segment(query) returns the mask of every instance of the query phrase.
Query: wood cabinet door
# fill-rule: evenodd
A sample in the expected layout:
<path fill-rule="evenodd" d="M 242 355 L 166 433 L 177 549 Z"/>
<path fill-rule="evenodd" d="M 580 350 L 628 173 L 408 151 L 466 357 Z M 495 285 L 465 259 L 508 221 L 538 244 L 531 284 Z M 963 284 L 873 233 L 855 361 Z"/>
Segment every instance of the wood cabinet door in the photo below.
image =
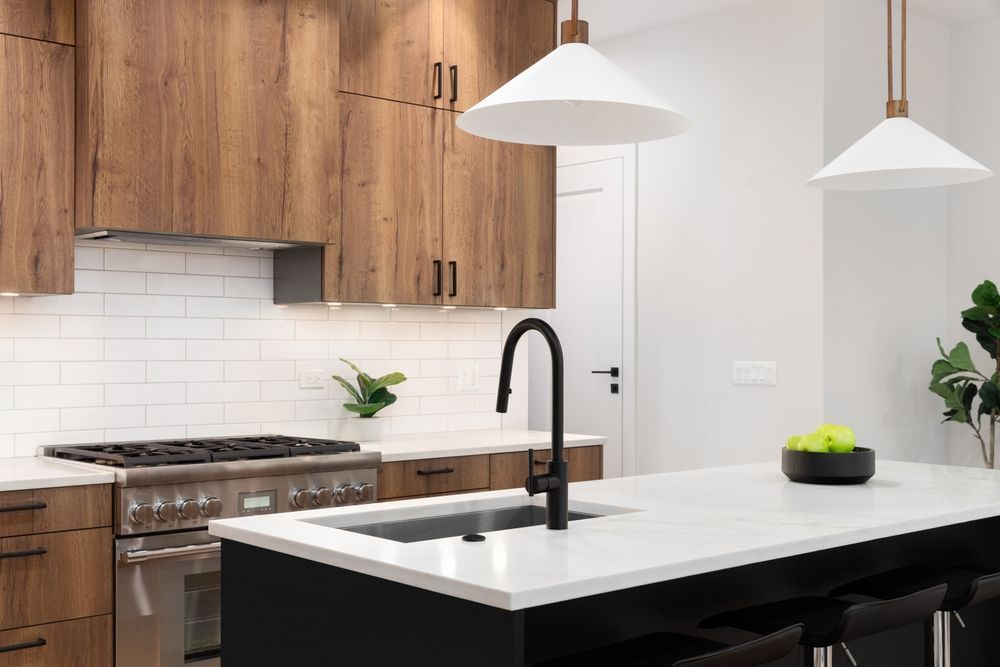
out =
<path fill-rule="evenodd" d="M 378 479 L 377 497 L 381 500 L 490 489 L 490 457 L 486 455 L 467 456 L 404 461 L 385 463 L 380 468 Z"/>
<path fill-rule="evenodd" d="M 590 446 L 567 448 L 566 454 L 569 465 L 569 476 L 571 482 L 603 479 L 603 445 Z"/>
<path fill-rule="evenodd" d="M 444 0 L 444 45 L 446 69 L 445 73 L 444 96 L 447 103 L 446 108 L 457 111 L 466 111 L 508 81 L 543 57 L 555 47 L 556 17 L 555 3 L 545 0 Z"/>
<path fill-rule="evenodd" d="M 496 490 L 518 488 L 524 487 L 528 472 L 527 451 L 495 454 L 490 455 L 490 490 Z M 551 450 L 534 450 L 533 464 L 534 474 L 539 475 L 546 474 L 548 470 L 547 461 L 551 459 Z"/>
<path fill-rule="evenodd" d="M 112 613 L 113 535 L 109 528 L 94 529 L 4 538 L 0 540 L 0 598 L 5 601 L 0 607 L 0 629 L 24 626 Z"/>
<path fill-rule="evenodd" d="M 445 73 L 442 53 L 442 0 L 340 0 L 342 29 L 340 37 L 341 68 L 340 91 L 415 104 L 440 107 L 444 104 Z"/>
<path fill-rule="evenodd" d="M 111 614 L 22 628 L 0 632 L 0 664 L 4 667 L 65 667 L 69 665 L 76 667 L 111 667 L 113 663 L 113 624 Z"/>
<path fill-rule="evenodd" d="M 78 6 L 79 76 L 77 154 L 77 226 L 285 241 L 331 242 L 339 222 L 339 154 L 337 143 L 338 4 L 329 0 L 218 1 L 180 0 L 88 0 Z"/>
<path fill-rule="evenodd" d="M 0 33 L 71 45 L 75 43 L 74 0 L 3 0 L 0 4 Z"/>
<path fill-rule="evenodd" d="M 34 534 L 110 526 L 112 522 L 112 490 L 110 485 L 89 485 L 6 492 L 0 493 L 0 537 Z"/>
<path fill-rule="evenodd" d="M 343 95 L 341 129 L 341 149 L 343 157 L 343 219 L 337 248 L 326 252 L 326 300 L 375 303 L 427 304 L 440 302 L 441 244 L 441 116 L 447 112 L 363 96 Z"/>
<path fill-rule="evenodd" d="M 457 114 L 449 112 L 446 126 L 443 180 L 443 246 L 446 265 L 444 303 L 451 305 L 538 308 L 552 308 L 555 304 L 555 149 L 486 140 L 461 131 L 453 124 Z"/>
<path fill-rule="evenodd" d="M 0 169 L 0 292 L 35 294 L 71 293 L 73 289 L 73 186 L 74 47 L 0 34 Z"/>

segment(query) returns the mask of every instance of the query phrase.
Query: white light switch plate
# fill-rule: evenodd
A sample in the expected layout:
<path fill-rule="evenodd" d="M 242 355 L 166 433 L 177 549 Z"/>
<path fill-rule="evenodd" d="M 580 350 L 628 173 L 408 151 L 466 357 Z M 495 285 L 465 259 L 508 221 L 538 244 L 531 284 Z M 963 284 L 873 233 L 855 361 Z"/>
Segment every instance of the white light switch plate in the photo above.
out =
<path fill-rule="evenodd" d="M 772 361 L 733 361 L 733 384 L 738 385 L 747 385 L 772 386 L 777 384 L 776 371 L 776 362 Z"/>
<path fill-rule="evenodd" d="M 321 389 L 325 388 L 328 377 L 326 372 L 318 370 L 304 370 L 299 372 L 299 383 L 300 389 Z"/>
<path fill-rule="evenodd" d="M 478 365 L 474 363 L 468 363 L 464 364 L 460 364 L 458 368 L 458 391 L 463 392 L 475 392 L 479 390 L 479 376 Z"/>

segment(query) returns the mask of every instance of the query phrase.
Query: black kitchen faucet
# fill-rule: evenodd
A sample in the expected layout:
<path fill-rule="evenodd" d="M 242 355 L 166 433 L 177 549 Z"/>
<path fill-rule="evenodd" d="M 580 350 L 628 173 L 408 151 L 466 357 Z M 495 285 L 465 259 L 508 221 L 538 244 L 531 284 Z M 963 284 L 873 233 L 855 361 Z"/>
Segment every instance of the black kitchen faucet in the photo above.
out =
<path fill-rule="evenodd" d="M 507 413 L 513 361 L 517 344 L 522 335 L 530 330 L 535 330 L 542 334 L 548 344 L 552 359 L 552 416 L 551 433 L 552 455 L 546 474 L 534 475 L 533 449 L 528 451 L 528 477 L 525 483 L 526 491 L 532 496 L 538 493 L 546 493 L 546 527 L 551 530 L 565 530 L 568 526 L 568 466 L 564 454 L 564 369 L 562 348 L 558 337 L 553 328 L 545 321 L 535 318 L 528 318 L 515 325 L 506 339 L 503 350 L 497 400 L 497 413 Z"/>

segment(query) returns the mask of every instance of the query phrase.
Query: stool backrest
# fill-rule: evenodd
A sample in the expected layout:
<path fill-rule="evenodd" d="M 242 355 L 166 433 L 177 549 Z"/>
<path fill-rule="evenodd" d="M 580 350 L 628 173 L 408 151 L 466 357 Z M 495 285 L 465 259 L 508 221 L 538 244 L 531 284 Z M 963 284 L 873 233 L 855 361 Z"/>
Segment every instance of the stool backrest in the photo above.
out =
<path fill-rule="evenodd" d="M 838 632 L 834 634 L 834 643 L 862 637 L 927 619 L 933 615 L 943 600 L 947 590 L 946 583 L 911 594 L 892 599 L 852 605 L 844 611 Z"/>
<path fill-rule="evenodd" d="M 962 606 L 969 606 L 1000 597 L 1000 572 L 992 574 L 985 575 L 975 580 L 971 588 L 969 600 Z"/>
<path fill-rule="evenodd" d="M 712 653 L 675 662 L 672 667 L 751 667 L 779 660 L 793 651 L 797 645 L 801 635 L 803 626 L 798 624 L 747 642 L 722 649 Z"/>

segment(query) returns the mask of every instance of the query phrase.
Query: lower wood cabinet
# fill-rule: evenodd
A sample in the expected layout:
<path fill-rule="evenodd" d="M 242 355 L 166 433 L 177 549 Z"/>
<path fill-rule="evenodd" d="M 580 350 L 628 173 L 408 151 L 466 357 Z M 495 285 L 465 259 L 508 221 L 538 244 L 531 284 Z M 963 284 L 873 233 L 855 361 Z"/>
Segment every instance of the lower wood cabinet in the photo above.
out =
<path fill-rule="evenodd" d="M 112 493 L 108 485 L 91 485 L 4 492 L 0 494 L 0 537 L 93 528 L 111 525 L 112 511 Z"/>
<path fill-rule="evenodd" d="M 378 473 L 378 500 L 388 500 L 477 491 L 506 489 L 522 487 L 527 475 L 527 451 L 510 453 L 415 460 L 384 463 Z M 603 445 L 565 448 L 571 482 L 601 479 L 603 475 Z M 535 450 L 535 473 L 546 473 L 546 462 L 551 456 L 551 450 Z"/>
<path fill-rule="evenodd" d="M 99 616 L 15 629 L 0 632 L 0 664 L 4 667 L 110 667 L 113 663 L 113 622 L 111 613 Z"/>

